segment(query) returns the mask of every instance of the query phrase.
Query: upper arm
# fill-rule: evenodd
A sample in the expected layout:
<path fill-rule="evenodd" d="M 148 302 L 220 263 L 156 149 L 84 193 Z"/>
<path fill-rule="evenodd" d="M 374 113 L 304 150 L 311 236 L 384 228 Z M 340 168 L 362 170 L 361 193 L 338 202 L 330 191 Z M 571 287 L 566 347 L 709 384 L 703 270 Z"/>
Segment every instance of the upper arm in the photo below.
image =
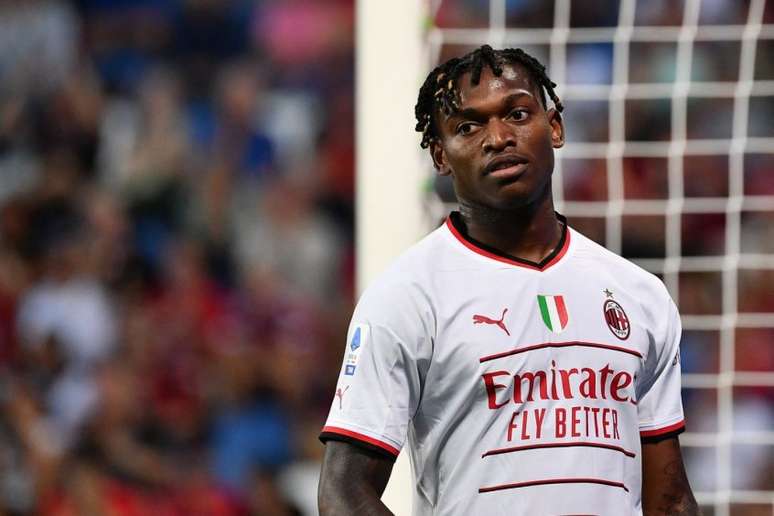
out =
<path fill-rule="evenodd" d="M 683 462 L 678 438 L 675 436 L 653 442 L 642 442 L 642 451 L 643 485 L 642 489 L 643 511 L 646 516 L 667 515 L 699 515 L 698 507 L 688 481 Z"/>
<path fill-rule="evenodd" d="M 382 288 L 366 292 L 357 307 L 350 323 L 342 364 L 328 416 L 321 439 L 355 440 L 360 444 L 373 446 L 395 457 L 405 443 L 410 422 L 419 408 L 424 375 L 429 363 L 431 352 L 426 319 L 417 306 L 419 296 L 406 288 L 391 285 L 388 289 Z M 405 298 L 400 303 L 395 297 L 401 295 Z"/>
<path fill-rule="evenodd" d="M 654 315 L 654 319 L 651 323 L 653 330 L 652 341 L 648 351 L 643 371 L 638 381 L 637 404 L 639 423 L 641 436 L 647 438 L 659 436 L 665 437 L 684 429 L 684 420 L 681 396 L 681 366 L 679 358 L 679 351 L 682 331 L 679 314 L 675 305 L 664 291 L 663 301 L 657 303 L 659 309 Z"/>
<path fill-rule="evenodd" d="M 320 438 L 327 443 L 318 495 L 322 514 L 390 514 L 380 499 L 395 460 L 406 439 L 410 422 L 420 404 L 424 372 L 428 366 L 432 350 L 428 330 L 428 314 L 421 304 L 424 298 L 411 287 L 397 281 L 370 287 L 360 300 L 350 323 L 343 360 L 330 410 Z"/>
<path fill-rule="evenodd" d="M 682 331 L 678 309 L 664 289 L 663 298 L 665 304 L 661 302 L 654 305 L 665 309 L 654 314 L 654 342 L 649 351 L 645 373 L 642 378 L 641 390 L 638 394 L 638 410 L 642 443 L 642 493 L 643 511 L 646 516 L 665 515 L 698 515 L 699 511 L 687 478 L 677 435 L 685 429 L 681 397 L 681 374 L 679 349 Z"/>
<path fill-rule="evenodd" d="M 391 514 L 380 502 L 380 498 L 385 488 L 393 467 L 393 460 L 385 456 L 367 450 L 346 442 L 328 440 L 323 461 L 318 492 L 318 501 L 321 514 L 349 514 L 368 515 Z"/>

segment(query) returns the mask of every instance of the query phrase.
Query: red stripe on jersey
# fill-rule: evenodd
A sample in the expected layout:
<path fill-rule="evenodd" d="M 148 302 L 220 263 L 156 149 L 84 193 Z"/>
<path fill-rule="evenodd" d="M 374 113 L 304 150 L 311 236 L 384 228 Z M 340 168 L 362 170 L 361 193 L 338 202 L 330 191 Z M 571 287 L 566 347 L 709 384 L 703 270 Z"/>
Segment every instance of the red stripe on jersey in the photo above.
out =
<path fill-rule="evenodd" d="M 446 224 L 451 233 L 456 237 L 459 242 L 472 251 L 478 254 L 500 262 L 520 267 L 538 271 L 544 271 L 559 262 L 566 253 L 569 248 L 570 242 L 570 233 L 569 228 L 566 229 L 566 237 L 563 245 L 555 257 L 541 267 L 509 259 L 481 248 L 466 239 L 454 226 L 450 218 L 447 217 Z"/>
<path fill-rule="evenodd" d="M 485 356 L 479 359 L 480 363 L 505 357 L 544 348 L 556 348 L 576 346 L 606 349 L 630 354 L 642 359 L 642 354 L 638 351 L 631 349 L 621 347 L 607 344 L 578 341 L 569 341 L 567 342 L 558 342 L 554 343 L 550 342 L 537 344 L 511 350 L 491 355 Z"/>
<path fill-rule="evenodd" d="M 338 427 L 326 426 L 322 430 L 323 433 L 328 432 L 342 435 L 365 442 L 383 449 L 393 455 L 398 456 L 399 454 L 399 450 L 389 444 L 379 440 L 360 433 Z"/>
<path fill-rule="evenodd" d="M 483 493 L 501 490 L 527 487 L 552 484 L 583 483 L 587 483 L 598 484 L 621 488 L 628 492 L 630 490 L 622 483 L 603 479 L 587 478 L 561 478 L 559 479 L 546 479 L 523 482 L 484 487 L 479 488 L 479 493 Z"/>
<path fill-rule="evenodd" d="M 549 262 L 544 265 L 541 270 L 545 270 L 550 267 L 559 262 L 566 253 L 569 248 L 571 236 L 571 233 L 568 228 L 566 231 L 566 239 L 564 244 L 557 255 Z"/>
<path fill-rule="evenodd" d="M 607 312 L 606 316 L 607 315 L 608 322 L 612 327 L 616 329 L 620 329 L 617 316 L 616 311 L 613 307 Z"/>
<path fill-rule="evenodd" d="M 617 325 L 618 323 L 618 328 L 621 330 L 626 330 L 628 326 L 628 321 L 623 311 L 617 309 L 615 310 Z"/>
<path fill-rule="evenodd" d="M 682 429 L 685 427 L 685 421 L 681 419 L 681 421 L 663 428 L 641 431 L 640 434 L 641 437 L 650 437 L 662 435 Z"/>
<path fill-rule="evenodd" d="M 564 328 L 567 324 L 568 320 L 568 316 L 565 304 L 562 296 L 555 296 L 554 298 L 556 305 L 560 321 L 561 327 Z"/>
<path fill-rule="evenodd" d="M 607 449 L 620 452 L 629 457 L 635 458 L 636 454 L 621 447 L 603 443 L 581 442 L 564 442 L 560 443 L 552 443 L 529 445 L 520 446 L 496 449 L 485 452 L 482 456 L 482 458 L 489 456 L 515 452 L 525 450 L 549 448 L 582 447 L 587 447 Z"/>

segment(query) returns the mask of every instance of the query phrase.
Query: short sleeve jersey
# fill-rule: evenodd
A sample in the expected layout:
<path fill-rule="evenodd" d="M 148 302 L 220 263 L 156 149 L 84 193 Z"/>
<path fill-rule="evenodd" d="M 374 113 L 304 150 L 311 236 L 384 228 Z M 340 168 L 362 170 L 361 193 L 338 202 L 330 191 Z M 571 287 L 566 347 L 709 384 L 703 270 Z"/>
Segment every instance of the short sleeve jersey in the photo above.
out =
<path fill-rule="evenodd" d="M 641 441 L 679 433 L 684 427 L 680 388 L 679 344 L 681 329 L 678 311 L 660 280 L 565 225 L 560 245 L 541 263 L 528 262 L 496 252 L 466 235 L 459 215 L 452 213 L 446 223 L 406 252 L 365 291 L 353 314 L 336 391 L 321 440 L 345 440 L 394 458 L 406 444 L 416 479 L 413 503 L 415 515 L 526 515 L 589 514 L 602 515 L 641 514 Z"/>

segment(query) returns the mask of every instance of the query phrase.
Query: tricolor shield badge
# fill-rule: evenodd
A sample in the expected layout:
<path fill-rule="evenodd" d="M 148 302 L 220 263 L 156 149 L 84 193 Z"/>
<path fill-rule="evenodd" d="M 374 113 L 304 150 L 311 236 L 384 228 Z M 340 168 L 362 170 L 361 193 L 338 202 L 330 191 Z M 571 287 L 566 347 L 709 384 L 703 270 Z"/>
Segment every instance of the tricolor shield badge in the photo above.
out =
<path fill-rule="evenodd" d="M 555 333 L 561 333 L 566 329 L 569 319 L 568 312 L 562 295 L 538 295 L 537 299 L 542 319 L 548 329 Z"/>

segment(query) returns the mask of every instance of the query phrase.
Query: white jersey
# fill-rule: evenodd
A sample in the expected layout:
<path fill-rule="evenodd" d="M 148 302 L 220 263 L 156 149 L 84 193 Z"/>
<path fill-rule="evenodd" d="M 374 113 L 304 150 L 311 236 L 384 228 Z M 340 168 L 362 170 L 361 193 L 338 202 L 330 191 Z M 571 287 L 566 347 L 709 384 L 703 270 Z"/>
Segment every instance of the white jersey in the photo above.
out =
<path fill-rule="evenodd" d="M 414 515 L 641 515 L 641 439 L 679 433 L 684 427 L 680 388 L 679 344 L 681 329 L 678 311 L 660 280 L 566 226 L 559 247 L 540 264 L 510 258 L 468 238 L 456 213 L 447 222 L 401 256 L 363 295 L 353 315 L 336 392 L 321 439 L 345 440 L 395 457 L 406 442 L 416 479 Z"/>

